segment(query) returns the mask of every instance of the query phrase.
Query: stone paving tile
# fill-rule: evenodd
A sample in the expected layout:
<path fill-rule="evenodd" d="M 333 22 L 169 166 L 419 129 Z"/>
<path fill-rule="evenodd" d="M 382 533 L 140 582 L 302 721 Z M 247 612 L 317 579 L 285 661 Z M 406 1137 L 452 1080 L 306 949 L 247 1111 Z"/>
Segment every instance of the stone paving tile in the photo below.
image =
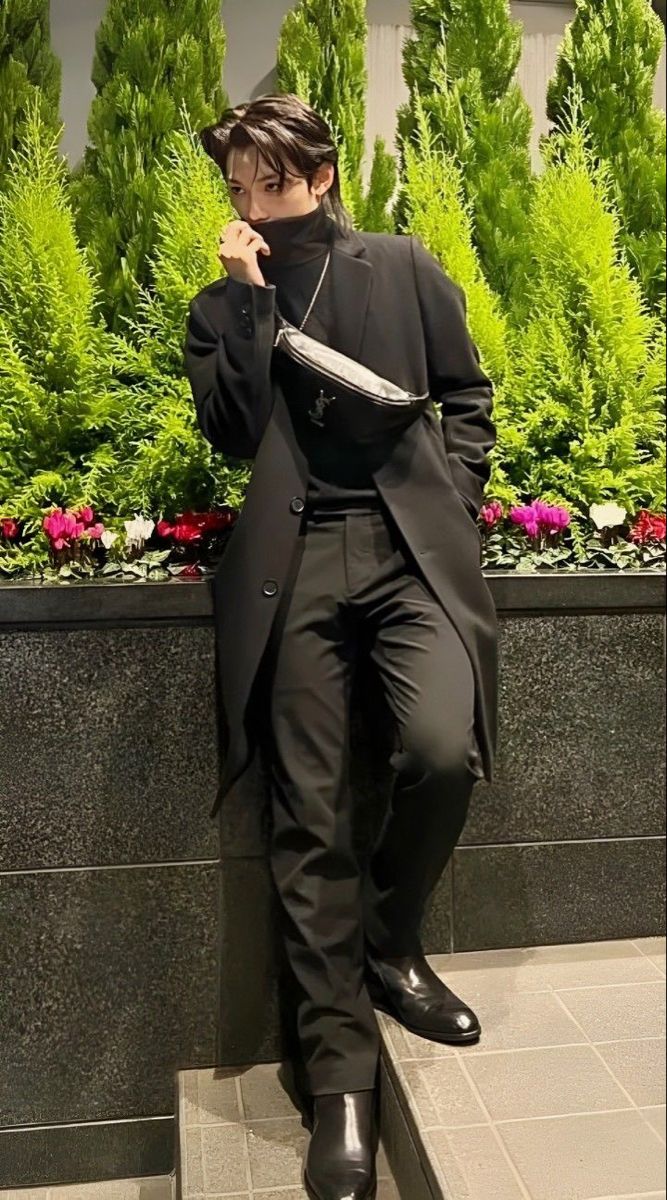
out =
<path fill-rule="evenodd" d="M 619 1083 L 628 1093 L 633 1103 L 640 1107 L 664 1105 L 666 1101 L 666 1065 L 665 1052 L 666 1044 L 664 1038 L 630 1039 L 621 1042 L 595 1043 L 595 1049 Z"/>
<path fill-rule="evenodd" d="M 658 979 L 661 973 L 658 966 L 644 950 L 642 942 L 622 941 L 597 942 L 487 951 L 464 952 L 428 956 L 430 965 L 456 993 L 464 999 L 479 992 L 525 992 L 633 982 L 643 982 Z M 664 956 L 665 939 L 651 939 L 650 954 Z"/>
<path fill-rule="evenodd" d="M 642 1107 L 640 1111 L 644 1117 L 649 1123 L 656 1133 L 664 1145 L 667 1144 L 666 1117 L 666 1107 L 664 1105 L 653 1107 Z"/>
<path fill-rule="evenodd" d="M 626 1093 L 612 1077 L 591 1046 L 565 1046 L 476 1056 L 467 1060 L 466 1067 L 490 1117 L 494 1121 L 625 1109 L 633 1107 Z"/>
<path fill-rule="evenodd" d="M 458 1129 L 430 1129 L 426 1135 L 426 1141 L 439 1174 L 445 1196 L 463 1200 L 473 1197 L 486 1197 L 495 1200 L 524 1200 L 525 1195 L 516 1174 L 492 1128 L 488 1126 L 475 1126 Z"/>
<path fill-rule="evenodd" d="M 621 1194 L 635 1195 L 662 1190 L 665 1182 L 663 1157 L 655 1134 L 636 1110 L 500 1123 L 496 1128 L 533 1200 L 590 1200 L 594 1197 L 616 1197 Z"/>
<path fill-rule="evenodd" d="M 665 979 L 654 982 L 645 982 L 599 988 L 559 989 L 557 994 L 566 1009 L 579 1024 L 590 1041 L 617 1041 L 636 1038 L 640 1034 L 645 1037 L 658 1038 L 665 1036 Z"/>

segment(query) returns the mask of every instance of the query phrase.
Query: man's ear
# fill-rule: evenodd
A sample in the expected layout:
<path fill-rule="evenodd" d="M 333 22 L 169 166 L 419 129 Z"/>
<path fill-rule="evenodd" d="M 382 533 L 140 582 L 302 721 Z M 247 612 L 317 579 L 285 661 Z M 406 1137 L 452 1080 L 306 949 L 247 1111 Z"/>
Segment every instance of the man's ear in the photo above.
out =
<path fill-rule="evenodd" d="M 334 167 L 332 163 L 328 162 L 320 164 L 316 171 L 313 180 L 313 189 L 319 195 L 323 195 L 332 185 L 334 178 Z"/>

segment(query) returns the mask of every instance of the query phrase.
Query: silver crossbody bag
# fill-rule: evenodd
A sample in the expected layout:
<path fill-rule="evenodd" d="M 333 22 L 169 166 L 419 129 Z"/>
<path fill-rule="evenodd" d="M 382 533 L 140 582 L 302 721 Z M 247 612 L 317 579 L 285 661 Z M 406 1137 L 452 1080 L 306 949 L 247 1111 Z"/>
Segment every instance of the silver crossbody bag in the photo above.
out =
<path fill-rule="evenodd" d="M 369 444 L 393 433 L 398 434 L 413 422 L 431 403 L 430 393 L 414 394 L 376 373 L 344 354 L 304 333 L 303 328 L 311 312 L 327 271 L 331 255 L 329 250 L 320 279 L 305 316 L 299 327 L 290 323 L 278 313 L 276 334 L 273 345 L 281 358 L 283 368 L 287 367 L 285 397 L 290 407 L 297 405 L 302 409 L 301 416 L 344 441 Z M 294 375 L 294 388 L 290 387 L 290 366 L 299 369 Z"/>

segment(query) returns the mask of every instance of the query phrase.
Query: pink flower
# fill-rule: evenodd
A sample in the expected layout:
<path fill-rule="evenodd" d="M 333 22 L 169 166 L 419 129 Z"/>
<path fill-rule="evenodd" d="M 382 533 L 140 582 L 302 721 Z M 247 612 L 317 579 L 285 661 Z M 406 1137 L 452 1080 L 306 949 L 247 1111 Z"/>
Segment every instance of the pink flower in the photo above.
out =
<path fill-rule="evenodd" d="M 44 517 L 43 522 L 43 527 L 55 549 L 61 549 L 66 545 L 70 545 L 72 541 L 80 537 L 84 529 L 84 524 L 77 521 L 74 513 L 70 510 L 55 509 L 51 514 Z"/>
<path fill-rule="evenodd" d="M 490 528 L 496 525 L 503 518 L 503 510 L 502 505 L 499 501 L 494 501 L 481 507 L 479 514 L 484 524 Z"/>
<path fill-rule="evenodd" d="M 98 522 L 89 526 L 83 530 L 82 537 L 90 540 L 99 539 L 104 532 L 105 528 L 102 522 Z"/>

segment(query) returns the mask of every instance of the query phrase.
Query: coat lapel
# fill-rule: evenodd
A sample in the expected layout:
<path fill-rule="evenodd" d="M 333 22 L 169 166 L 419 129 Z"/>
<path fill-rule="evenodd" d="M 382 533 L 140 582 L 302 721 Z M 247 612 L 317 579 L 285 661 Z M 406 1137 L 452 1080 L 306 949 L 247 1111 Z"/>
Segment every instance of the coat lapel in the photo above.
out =
<path fill-rule="evenodd" d="M 360 357 L 372 286 L 373 268 L 367 256 L 367 251 L 362 239 L 353 231 L 336 237 L 330 265 L 331 283 L 331 294 L 333 298 L 333 333 L 331 345 L 358 362 Z"/>

